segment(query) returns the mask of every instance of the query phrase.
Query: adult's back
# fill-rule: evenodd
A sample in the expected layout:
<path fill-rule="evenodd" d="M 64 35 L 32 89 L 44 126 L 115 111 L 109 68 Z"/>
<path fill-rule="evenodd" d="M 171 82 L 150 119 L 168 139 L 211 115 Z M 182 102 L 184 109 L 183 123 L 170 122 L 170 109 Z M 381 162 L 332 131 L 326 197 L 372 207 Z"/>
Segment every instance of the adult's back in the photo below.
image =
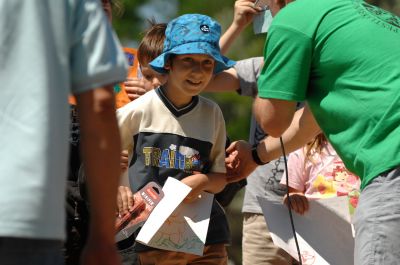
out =
<path fill-rule="evenodd" d="M 349 169 L 362 177 L 362 187 L 367 184 L 378 174 L 392 168 L 400 163 L 400 156 L 398 152 L 400 145 L 397 137 L 386 137 L 390 135 L 400 135 L 400 127 L 392 124 L 400 124 L 400 89 L 400 18 L 390 13 L 359 0 L 298 0 L 283 8 L 276 16 L 270 29 L 266 53 L 271 54 L 278 49 L 285 50 L 287 56 L 267 56 L 265 74 L 260 77 L 270 89 L 259 96 L 282 98 L 282 90 L 286 93 L 285 99 L 298 101 L 307 100 L 318 123 Z M 281 83 L 282 70 L 290 77 Z M 285 63 L 285 67 L 277 67 L 280 63 Z M 298 13 L 302 14 L 303 19 L 299 19 Z M 274 75 L 279 70 L 281 75 Z M 298 72 L 299 63 L 302 70 Z M 283 49 L 281 43 L 286 43 Z M 280 86 L 284 89 L 274 89 Z"/>
<path fill-rule="evenodd" d="M 362 191 L 354 218 L 355 236 L 354 264 L 395 264 L 400 258 L 399 252 L 394 250 L 400 247 L 400 234 L 397 228 L 400 221 L 397 214 L 400 210 L 399 198 L 400 176 L 400 144 L 399 140 L 400 132 L 400 78 L 400 18 L 388 12 L 358 0 L 298 0 L 279 11 L 279 6 L 273 13 L 278 13 L 270 29 L 266 47 L 266 63 L 258 83 L 259 95 L 255 105 L 256 115 L 263 129 L 275 137 L 284 134 L 286 145 L 291 147 L 303 143 L 318 129 L 312 115 L 307 106 L 302 112 L 294 114 L 294 101 L 307 100 L 317 122 L 349 170 L 362 178 Z M 264 148 L 264 157 L 266 152 L 274 151 L 270 144 Z"/>

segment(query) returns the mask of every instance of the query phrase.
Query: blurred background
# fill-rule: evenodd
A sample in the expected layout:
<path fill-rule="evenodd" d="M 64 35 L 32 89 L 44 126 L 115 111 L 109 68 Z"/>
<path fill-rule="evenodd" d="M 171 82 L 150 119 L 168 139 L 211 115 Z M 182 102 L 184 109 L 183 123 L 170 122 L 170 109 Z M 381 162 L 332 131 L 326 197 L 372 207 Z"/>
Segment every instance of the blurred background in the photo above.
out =
<path fill-rule="evenodd" d="M 214 18 L 221 24 L 222 32 L 226 30 L 232 21 L 233 13 L 234 0 L 124 0 L 118 0 L 114 9 L 113 25 L 124 47 L 129 47 L 136 48 L 146 29 L 149 25 L 148 20 L 154 20 L 157 22 L 166 22 L 182 14 L 189 13 L 199 13 L 208 15 Z M 228 134 L 231 140 L 248 139 L 249 124 L 252 100 L 251 98 L 239 96 L 233 92 L 231 93 L 205 93 L 204 96 L 214 99 L 220 106 L 224 114 L 226 122 Z M 232 243 L 228 248 L 228 252 L 231 264 L 241 264 L 241 252 L 242 220 L 241 209 L 244 190 L 241 190 L 230 205 L 226 209 L 232 236 Z M 262 56 L 264 42 L 267 34 L 254 35 L 251 24 L 235 42 L 230 49 L 227 55 L 230 59 L 238 60 L 250 57 L 258 56 Z M 400 16 L 400 0 L 370 0 L 366 2 L 382 7 Z"/>

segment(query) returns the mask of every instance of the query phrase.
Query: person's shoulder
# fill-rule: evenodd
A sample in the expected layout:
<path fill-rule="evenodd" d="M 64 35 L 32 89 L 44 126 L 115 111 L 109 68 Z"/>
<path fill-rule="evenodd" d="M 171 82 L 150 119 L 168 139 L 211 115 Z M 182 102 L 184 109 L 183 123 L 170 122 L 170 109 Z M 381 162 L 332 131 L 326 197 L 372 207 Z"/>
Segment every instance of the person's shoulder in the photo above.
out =
<path fill-rule="evenodd" d="M 117 110 L 118 112 L 122 112 L 134 110 L 144 110 L 147 108 L 151 108 L 151 106 L 155 99 L 157 99 L 157 96 L 154 90 L 151 90 L 138 98 L 130 102 L 118 109 Z"/>
<path fill-rule="evenodd" d="M 272 23 L 271 28 L 276 27 L 281 27 L 297 29 L 299 30 L 304 29 L 315 28 L 319 22 L 333 6 L 337 4 L 336 2 L 329 0 L 297 0 L 290 3 L 279 11 L 274 18 Z"/>
<path fill-rule="evenodd" d="M 204 108 L 216 109 L 220 110 L 220 108 L 218 104 L 214 101 L 210 99 L 203 96 L 198 95 L 200 96 L 198 96 L 199 100 L 199 105 L 203 107 Z"/>

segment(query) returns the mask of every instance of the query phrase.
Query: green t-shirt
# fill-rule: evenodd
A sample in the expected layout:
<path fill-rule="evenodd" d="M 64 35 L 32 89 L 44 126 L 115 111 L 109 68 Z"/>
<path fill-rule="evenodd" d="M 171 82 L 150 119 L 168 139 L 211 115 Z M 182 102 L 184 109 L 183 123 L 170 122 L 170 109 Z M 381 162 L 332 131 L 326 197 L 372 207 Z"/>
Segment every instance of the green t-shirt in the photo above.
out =
<path fill-rule="evenodd" d="M 400 165 L 400 18 L 390 13 L 357 0 L 297 0 L 281 10 L 275 18 L 270 28 L 265 48 L 265 64 L 258 82 L 259 97 L 298 101 L 307 100 L 318 123 L 344 162 L 347 168 L 360 176 L 363 188 L 378 174 Z"/>

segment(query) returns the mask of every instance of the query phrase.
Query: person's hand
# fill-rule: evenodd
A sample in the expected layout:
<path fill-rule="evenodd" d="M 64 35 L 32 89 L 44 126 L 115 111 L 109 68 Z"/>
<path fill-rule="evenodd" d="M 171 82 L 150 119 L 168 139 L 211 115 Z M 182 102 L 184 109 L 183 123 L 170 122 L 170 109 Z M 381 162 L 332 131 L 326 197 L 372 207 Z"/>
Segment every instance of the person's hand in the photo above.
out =
<path fill-rule="evenodd" d="M 234 9 L 234 16 L 232 24 L 235 25 L 240 28 L 244 28 L 245 27 L 251 23 L 255 15 L 262 11 L 262 8 L 258 7 L 254 7 L 254 0 L 238 0 L 235 2 Z"/>
<path fill-rule="evenodd" d="M 303 193 L 297 192 L 295 193 L 289 193 L 290 199 L 290 203 L 292 210 L 301 215 L 308 211 L 309 207 L 309 205 L 308 200 Z M 287 197 L 287 195 L 285 195 L 283 199 L 283 203 L 288 206 L 289 201 Z"/>
<path fill-rule="evenodd" d="M 134 201 L 133 194 L 130 188 L 125 186 L 120 186 L 118 187 L 117 200 L 117 212 L 119 216 L 123 216 L 128 213 L 133 209 Z"/>
<path fill-rule="evenodd" d="M 107 239 L 97 236 L 89 236 L 89 237 L 81 255 L 81 264 L 88 265 L 120 265 L 121 263 L 119 254 L 117 252 L 115 243 L 113 238 Z"/>
<path fill-rule="evenodd" d="M 142 79 L 137 78 L 133 77 L 128 77 L 124 83 L 125 87 L 125 90 L 127 94 L 129 99 L 132 101 L 138 98 L 147 92 L 146 88 L 146 84 L 144 80 Z"/>
<path fill-rule="evenodd" d="M 199 197 L 201 193 L 204 189 L 206 185 L 207 181 L 207 176 L 203 174 L 196 174 L 189 176 L 181 180 L 181 182 L 187 185 L 193 189 L 191 191 L 184 200 L 185 203 L 190 203 L 196 201 Z"/>
<path fill-rule="evenodd" d="M 228 156 L 225 160 L 227 170 L 228 182 L 235 182 L 245 178 L 253 172 L 258 165 L 254 162 L 251 153 L 251 146 L 248 142 L 240 140 L 241 141 L 236 141 L 231 144 L 227 149 Z"/>

